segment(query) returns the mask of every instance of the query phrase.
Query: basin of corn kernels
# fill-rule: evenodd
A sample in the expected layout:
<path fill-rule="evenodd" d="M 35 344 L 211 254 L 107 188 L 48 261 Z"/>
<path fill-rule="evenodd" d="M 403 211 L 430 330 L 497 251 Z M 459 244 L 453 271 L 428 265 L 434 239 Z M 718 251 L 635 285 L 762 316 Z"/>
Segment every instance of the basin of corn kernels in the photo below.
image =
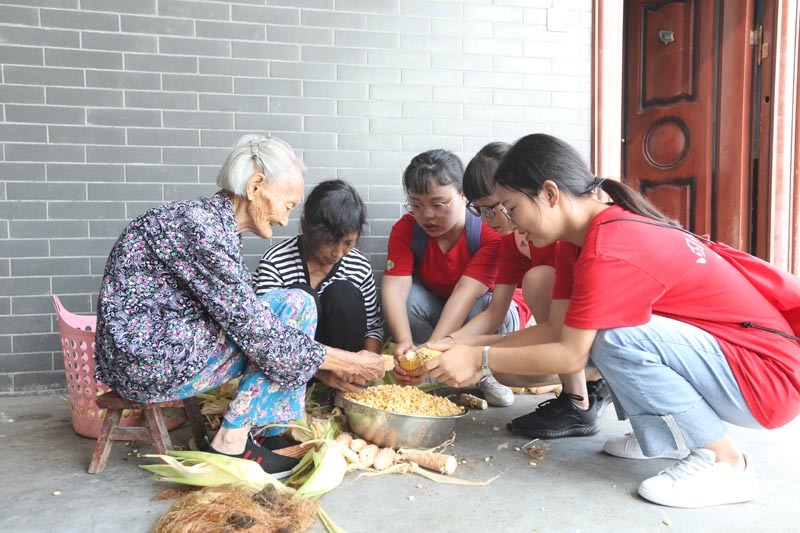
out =
<path fill-rule="evenodd" d="M 464 412 L 462 408 L 446 398 L 428 394 L 416 387 L 395 385 L 381 385 L 369 387 L 358 393 L 345 393 L 344 397 L 353 402 L 370 407 L 394 413 L 427 416 L 449 416 L 460 415 Z"/>

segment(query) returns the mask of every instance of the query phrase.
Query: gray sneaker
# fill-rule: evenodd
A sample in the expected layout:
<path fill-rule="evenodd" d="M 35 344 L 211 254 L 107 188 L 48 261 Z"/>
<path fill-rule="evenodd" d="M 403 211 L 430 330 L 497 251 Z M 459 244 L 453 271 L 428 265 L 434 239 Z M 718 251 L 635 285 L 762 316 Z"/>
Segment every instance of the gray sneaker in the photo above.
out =
<path fill-rule="evenodd" d="M 479 388 L 489 405 L 500 407 L 504 407 L 512 405 L 514 401 L 514 395 L 510 388 L 500 383 L 492 376 L 488 376 L 481 379 L 478 383 Z"/>

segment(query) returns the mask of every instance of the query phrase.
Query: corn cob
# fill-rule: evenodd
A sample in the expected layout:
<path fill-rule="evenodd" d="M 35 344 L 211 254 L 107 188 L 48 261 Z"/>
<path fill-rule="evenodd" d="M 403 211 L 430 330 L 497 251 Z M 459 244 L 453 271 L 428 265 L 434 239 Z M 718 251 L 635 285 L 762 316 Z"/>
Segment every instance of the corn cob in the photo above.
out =
<path fill-rule="evenodd" d="M 335 438 L 334 440 L 339 443 L 347 447 L 349 447 L 354 437 L 351 433 L 347 432 L 340 432 Z"/>
<path fill-rule="evenodd" d="M 393 448 L 385 447 L 387 448 L 381 448 L 375 458 L 373 463 L 373 467 L 375 470 L 382 471 L 387 469 L 394 464 L 396 452 Z"/>
<path fill-rule="evenodd" d="M 357 453 L 359 452 L 369 444 L 364 440 L 362 439 L 352 439 L 349 446 L 351 450 Z"/>
<path fill-rule="evenodd" d="M 450 475 L 457 469 L 457 461 L 455 457 L 450 455 L 422 450 L 402 449 L 397 452 L 398 460 L 414 462 L 420 466 L 442 474 Z"/>
<path fill-rule="evenodd" d="M 488 404 L 486 400 L 470 394 L 462 393 L 459 398 L 460 403 L 465 406 L 476 409 L 480 410 L 484 410 L 488 408 Z"/>
<path fill-rule="evenodd" d="M 399 357 L 399 364 L 402 369 L 409 371 L 415 370 L 424 365 L 429 361 L 441 355 L 443 352 L 426 348 L 420 348 L 415 351 L 409 351 Z"/>
<path fill-rule="evenodd" d="M 379 447 L 374 444 L 369 444 L 358 452 L 360 466 L 363 468 L 368 468 L 372 466 L 379 451 Z"/>

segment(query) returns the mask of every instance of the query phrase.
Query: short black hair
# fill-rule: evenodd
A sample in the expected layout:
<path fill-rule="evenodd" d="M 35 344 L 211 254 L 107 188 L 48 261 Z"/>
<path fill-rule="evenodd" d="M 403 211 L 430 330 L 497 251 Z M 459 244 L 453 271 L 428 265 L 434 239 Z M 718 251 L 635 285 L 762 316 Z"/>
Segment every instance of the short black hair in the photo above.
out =
<path fill-rule="evenodd" d="M 472 159 L 468 164 L 465 170 L 463 180 L 463 190 L 464 194 L 469 201 L 474 201 L 492 194 L 495 188 L 494 177 L 495 172 L 504 156 L 511 148 L 510 144 L 503 142 L 493 142 L 484 146 Z"/>
<path fill-rule="evenodd" d="M 306 250 L 311 250 L 319 244 L 337 242 L 350 233 L 355 232 L 360 236 L 366 221 L 367 214 L 365 204 L 355 189 L 343 180 L 336 179 L 324 181 L 316 185 L 304 202 L 302 219 L 303 243 Z"/>
<path fill-rule="evenodd" d="M 406 194 L 412 193 L 425 194 L 429 192 L 432 185 L 455 185 L 458 191 L 461 192 L 464 169 L 461 161 L 454 153 L 441 149 L 434 149 L 419 154 L 413 158 L 403 173 L 403 184 Z"/>

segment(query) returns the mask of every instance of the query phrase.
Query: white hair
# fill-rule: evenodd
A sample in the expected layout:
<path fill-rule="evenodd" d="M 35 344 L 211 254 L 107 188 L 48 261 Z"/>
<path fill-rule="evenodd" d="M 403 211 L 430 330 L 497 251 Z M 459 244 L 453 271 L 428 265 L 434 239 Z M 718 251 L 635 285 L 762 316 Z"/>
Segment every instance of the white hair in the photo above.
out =
<path fill-rule="evenodd" d="M 218 187 L 239 196 L 245 196 L 247 181 L 255 172 L 262 171 L 268 183 L 274 183 L 287 178 L 291 170 L 298 169 L 303 176 L 306 168 L 290 145 L 281 139 L 259 135 L 249 134 L 243 136 L 239 139 L 226 159 L 217 176 L 216 182 Z"/>

